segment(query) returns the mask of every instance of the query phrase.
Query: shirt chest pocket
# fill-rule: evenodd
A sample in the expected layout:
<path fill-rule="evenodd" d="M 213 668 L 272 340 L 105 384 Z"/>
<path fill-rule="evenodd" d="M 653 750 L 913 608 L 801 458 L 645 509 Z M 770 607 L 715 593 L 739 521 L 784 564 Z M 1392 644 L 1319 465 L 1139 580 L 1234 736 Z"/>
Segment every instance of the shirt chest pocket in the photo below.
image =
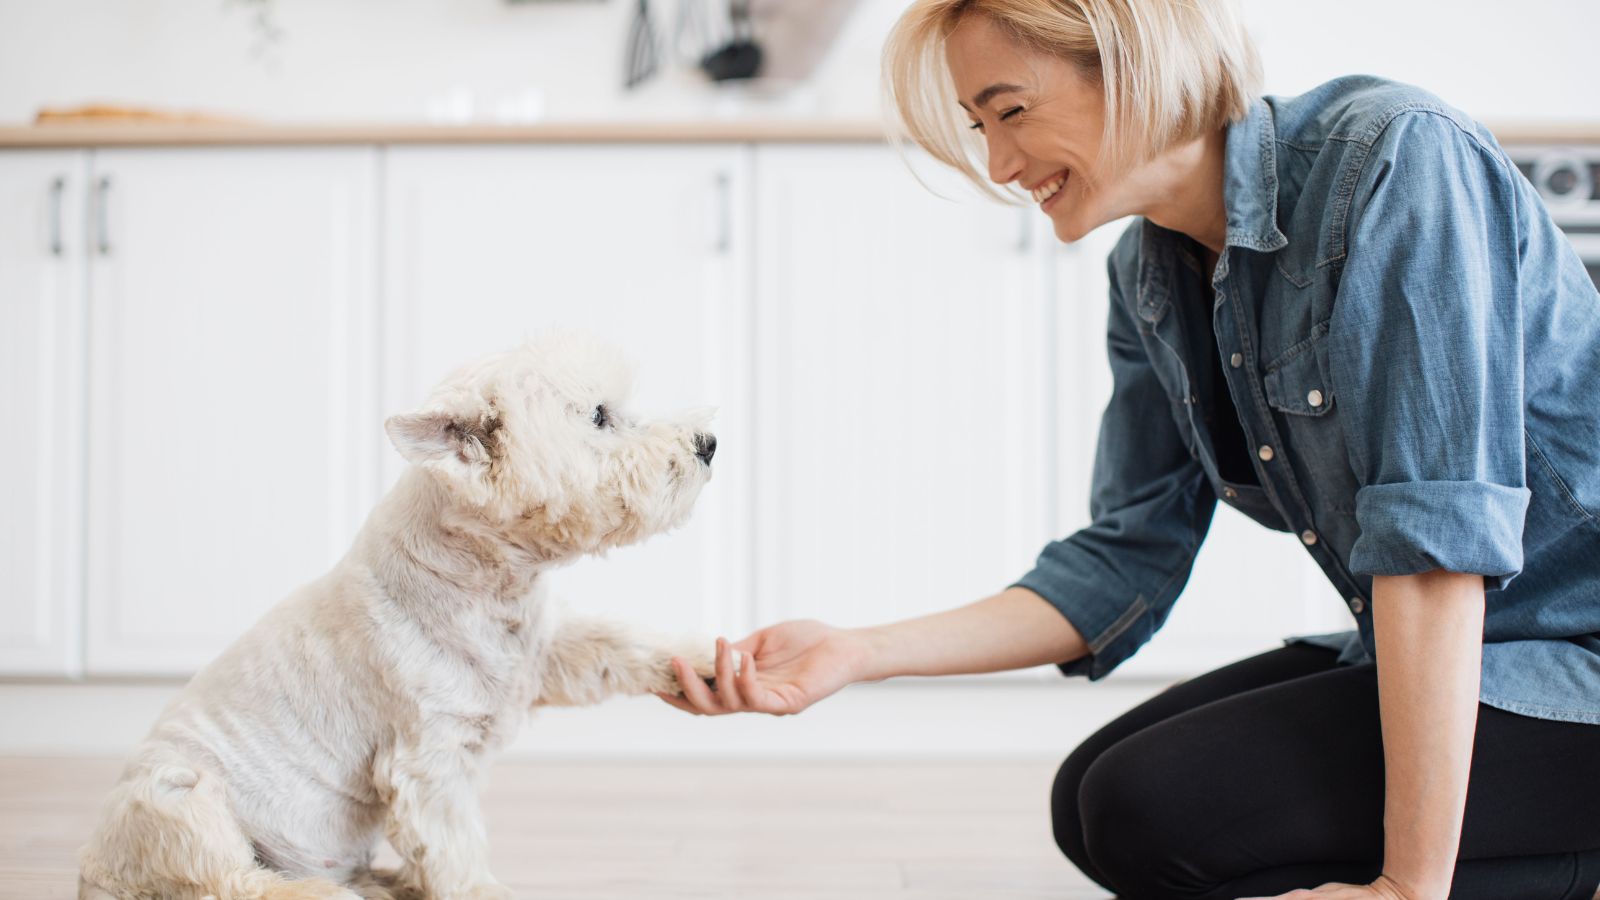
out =
<path fill-rule="evenodd" d="M 1335 399 L 1327 373 L 1327 322 L 1314 327 L 1310 337 L 1294 345 L 1267 365 L 1264 380 L 1264 388 L 1268 403 L 1279 412 L 1298 417 L 1323 417 L 1333 409 Z"/>
<path fill-rule="evenodd" d="M 1337 410 L 1337 400 L 1329 375 L 1327 327 L 1325 322 L 1314 327 L 1310 336 L 1295 344 L 1267 364 L 1263 381 L 1264 393 L 1286 441 L 1296 473 L 1319 511 L 1351 512 L 1355 485 L 1348 461 L 1348 454 Z"/>

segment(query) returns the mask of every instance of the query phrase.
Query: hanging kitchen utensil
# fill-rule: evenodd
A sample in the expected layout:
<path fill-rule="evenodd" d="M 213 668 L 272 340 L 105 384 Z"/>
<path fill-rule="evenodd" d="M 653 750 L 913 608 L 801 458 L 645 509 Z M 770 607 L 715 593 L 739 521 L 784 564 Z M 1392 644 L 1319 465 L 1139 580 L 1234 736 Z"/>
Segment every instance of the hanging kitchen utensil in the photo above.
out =
<path fill-rule="evenodd" d="M 675 62 L 692 66 L 699 63 L 713 45 L 705 4 L 710 0 L 679 0 L 675 27 L 671 44 L 671 50 Z"/>
<path fill-rule="evenodd" d="M 750 0 L 729 0 L 729 12 L 731 35 L 729 42 L 709 54 L 702 60 L 701 67 L 713 81 L 722 81 L 752 78 L 760 72 L 763 55 L 762 48 L 755 40 L 750 14 Z"/>
<path fill-rule="evenodd" d="M 625 88 L 633 89 L 654 74 L 658 65 L 656 37 L 649 13 L 648 0 L 638 0 L 635 15 L 630 25 L 626 48 L 625 71 Z"/>

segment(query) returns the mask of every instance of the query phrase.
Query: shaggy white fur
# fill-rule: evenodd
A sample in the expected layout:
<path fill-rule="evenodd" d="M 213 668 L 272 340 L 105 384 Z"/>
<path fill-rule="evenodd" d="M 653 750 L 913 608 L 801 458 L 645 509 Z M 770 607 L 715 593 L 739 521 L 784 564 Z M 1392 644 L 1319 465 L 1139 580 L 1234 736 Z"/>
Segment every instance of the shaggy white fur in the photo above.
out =
<path fill-rule="evenodd" d="M 662 640 L 613 621 L 567 617 L 544 589 L 545 571 L 582 555 L 637 541 L 683 522 L 709 475 L 714 446 L 704 411 L 669 421 L 639 421 L 626 409 L 627 369 L 613 352 L 579 336 L 557 334 L 464 368 L 439 385 L 423 409 L 387 420 L 388 435 L 411 466 L 373 512 L 347 555 L 332 571 L 290 595 L 189 683 L 138 747 L 107 802 L 98 829 L 80 855 L 80 897 L 122 900 L 298 900 L 302 898 L 419 898 L 497 900 L 511 895 L 491 876 L 475 790 L 490 752 L 513 736 L 533 706 L 591 704 L 612 695 L 678 690 L 669 659 L 681 655 L 711 675 L 711 640 Z M 397 873 L 370 870 L 375 845 L 385 835 L 404 861 Z"/>

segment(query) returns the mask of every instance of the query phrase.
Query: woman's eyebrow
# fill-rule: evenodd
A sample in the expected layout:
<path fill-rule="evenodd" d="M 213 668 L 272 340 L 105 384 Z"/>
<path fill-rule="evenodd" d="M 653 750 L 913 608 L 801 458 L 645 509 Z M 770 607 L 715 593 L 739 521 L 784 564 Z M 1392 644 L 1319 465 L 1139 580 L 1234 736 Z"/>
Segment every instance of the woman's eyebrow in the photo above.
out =
<path fill-rule="evenodd" d="M 1006 83 L 997 83 L 984 88 L 973 97 L 972 104 L 973 108 L 981 108 L 996 96 L 1003 93 L 1015 92 L 1023 90 L 1022 86 Z M 965 108 L 971 111 L 965 104 L 960 104 Z"/>

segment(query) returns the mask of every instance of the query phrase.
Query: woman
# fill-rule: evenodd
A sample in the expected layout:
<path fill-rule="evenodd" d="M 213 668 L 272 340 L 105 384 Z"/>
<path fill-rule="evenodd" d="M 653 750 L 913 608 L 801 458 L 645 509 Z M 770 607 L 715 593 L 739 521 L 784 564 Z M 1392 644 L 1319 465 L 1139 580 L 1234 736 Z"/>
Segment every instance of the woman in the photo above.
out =
<path fill-rule="evenodd" d="M 1060 664 L 1064 673 L 1103 677 L 1151 636 L 1180 594 L 1219 497 L 1268 527 L 1295 532 L 1348 602 L 1359 632 L 1300 641 L 1176 686 L 1114 721 L 1067 757 L 1052 793 L 1055 839 L 1069 859 L 1104 887 L 1128 898 L 1590 898 L 1600 880 L 1600 374 L 1600 297 L 1537 197 L 1484 129 L 1423 91 L 1370 78 L 1339 79 L 1300 97 L 1256 99 L 1257 57 L 1227 0 L 918 0 L 900 21 L 886 51 L 888 89 L 912 138 L 941 162 L 1029 193 L 1064 242 L 1122 216 L 1138 216 L 1111 256 L 1109 350 L 1115 389 L 1102 423 L 1089 527 L 1044 549 L 1036 568 L 1006 590 L 962 609 L 881 627 L 842 631 L 814 622 L 780 623 L 733 645 L 746 659 L 738 671 L 721 641 L 714 689 L 679 663 L 685 695 L 662 699 L 692 713 L 795 713 L 855 681 Z"/>

